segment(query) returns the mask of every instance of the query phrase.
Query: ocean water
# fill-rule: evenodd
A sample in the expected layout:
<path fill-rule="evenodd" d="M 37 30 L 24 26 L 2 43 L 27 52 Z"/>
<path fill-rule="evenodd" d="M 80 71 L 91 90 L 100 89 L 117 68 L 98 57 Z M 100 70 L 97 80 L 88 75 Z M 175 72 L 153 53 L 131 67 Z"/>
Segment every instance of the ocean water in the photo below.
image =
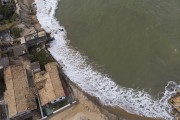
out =
<path fill-rule="evenodd" d="M 63 0 L 59 2 L 56 0 L 35 0 L 37 8 L 37 17 L 44 29 L 52 35 L 55 39 L 51 44 L 49 50 L 56 60 L 63 66 L 63 70 L 67 76 L 87 93 L 98 98 L 103 105 L 122 108 L 128 112 L 142 116 L 169 120 L 174 118 L 171 114 L 171 107 L 168 103 L 168 99 L 180 88 L 179 81 L 179 63 L 180 65 L 179 58 L 180 57 L 179 50 L 180 45 L 179 40 L 180 35 L 178 35 L 180 30 L 178 26 L 180 25 L 179 18 L 179 1 L 177 0 L 172 1 L 164 0 L 139 0 L 135 1 L 131 0 L 116 0 L 112 1 L 106 0 L 79 0 L 75 1 L 71 0 Z M 89 61 L 93 61 L 98 64 L 97 66 Z M 64 28 L 64 32 L 60 30 Z"/>
<path fill-rule="evenodd" d="M 77 48 L 82 51 L 92 60 L 94 61 L 109 74 L 116 83 L 125 87 L 144 89 L 152 94 L 156 95 L 164 90 L 164 86 L 170 81 L 172 80 L 177 82 L 180 81 L 180 24 L 180 0 L 174 0 L 173 1 L 165 0 L 115 0 L 111 1 L 107 0 L 62 0 L 60 3 L 56 12 L 56 17 L 66 29 L 68 39 L 70 39 L 70 45 Z"/>

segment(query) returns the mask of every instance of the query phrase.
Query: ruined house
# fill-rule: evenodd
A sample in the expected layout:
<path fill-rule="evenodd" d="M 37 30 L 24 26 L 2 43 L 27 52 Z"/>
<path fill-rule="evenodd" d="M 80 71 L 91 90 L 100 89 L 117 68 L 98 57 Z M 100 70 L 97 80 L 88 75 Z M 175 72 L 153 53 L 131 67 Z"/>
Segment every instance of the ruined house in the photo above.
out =
<path fill-rule="evenodd" d="M 64 91 L 60 78 L 57 65 L 55 62 L 52 62 L 45 65 L 45 67 L 46 71 L 37 73 L 36 72 L 34 82 L 37 87 L 38 89 L 39 87 L 39 93 L 40 99 L 42 106 L 43 106 L 58 98 L 64 97 L 65 95 Z"/>

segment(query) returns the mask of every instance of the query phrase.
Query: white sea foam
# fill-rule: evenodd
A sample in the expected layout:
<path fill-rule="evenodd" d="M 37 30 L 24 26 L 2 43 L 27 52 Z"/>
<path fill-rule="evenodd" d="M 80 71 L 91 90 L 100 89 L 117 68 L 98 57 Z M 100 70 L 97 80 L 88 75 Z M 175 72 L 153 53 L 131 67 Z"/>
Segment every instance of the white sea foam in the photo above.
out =
<path fill-rule="evenodd" d="M 74 82 L 82 88 L 82 90 L 93 96 L 97 97 L 103 105 L 117 106 L 129 112 L 143 116 L 170 120 L 174 119 L 171 114 L 171 107 L 168 103 L 168 100 L 180 87 L 177 83 L 170 81 L 166 87 L 164 94 L 162 98 L 158 100 L 154 100 L 149 94 L 143 91 L 137 91 L 130 88 L 127 88 L 116 85 L 107 75 L 100 72 L 94 70 L 92 66 L 86 63 L 87 57 L 82 55 L 77 51 L 73 49 L 69 46 L 69 42 L 66 37 L 66 31 L 62 31 L 59 29 L 64 29 L 56 19 L 54 16 L 58 4 L 58 0 L 35 0 L 37 8 L 37 17 L 39 21 L 42 26 L 47 32 L 51 32 L 51 35 L 56 39 L 52 43 L 49 50 L 55 59 L 60 62 L 61 65 L 63 65 L 63 70 L 70 80 Z"/>

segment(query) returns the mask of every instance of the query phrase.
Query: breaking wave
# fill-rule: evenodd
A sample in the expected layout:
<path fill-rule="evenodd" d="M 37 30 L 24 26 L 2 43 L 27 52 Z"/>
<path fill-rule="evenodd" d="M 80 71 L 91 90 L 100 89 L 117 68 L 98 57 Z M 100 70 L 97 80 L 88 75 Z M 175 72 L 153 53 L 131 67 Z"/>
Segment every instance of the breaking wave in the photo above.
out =
<path fill-rule="evenodd" d="M 57 61 L 63 66 L 63 70 L 66 75 L 84 91 L 93 96 L 97 97 L 103 105 L 107 105 L 119 107 L 127 111 L 128 112 L 142 116 L 171 120 L 174 119 L 171 114 L 172 109 L 168 102 L 169 98 L 176 93 L 176 92 L 180 87 L 176 82 L 170 81 L 165 88 L 165 92 L 163 93 L 163 97 L 159 99 L 153 99 L 147 92 L 143 91 L 138 91 L 131 88 L 126 88 L 118 85 L 114 82 L 111 79 L 108 75 L 100 72 L 96 70 L 94 70 L 92 66 L 86 63 L 87 57 L 80 54 L 80 52 L 75 50 L 70 46 L 66 36 L 66 30 L 62 31 L 63 28 L 57 20 L 54 15 L 58 4 L 58 0 L 35 0 L 36 5 L 37 9 L 37 17 L 39 21 L 42 26 L 47 32 L 51 32 L 51 35 L 56 39 L 51 43 L 51 47 L 49 49 L 50 52 Z"/>

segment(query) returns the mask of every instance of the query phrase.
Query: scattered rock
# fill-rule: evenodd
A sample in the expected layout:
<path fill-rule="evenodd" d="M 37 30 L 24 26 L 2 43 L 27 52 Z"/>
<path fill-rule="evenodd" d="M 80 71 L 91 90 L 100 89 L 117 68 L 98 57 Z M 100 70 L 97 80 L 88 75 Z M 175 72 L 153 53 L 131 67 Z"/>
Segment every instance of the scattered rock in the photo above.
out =
<path fill-rule="evenodd" d="M 64 29 L 59 29 L 60 31 L 64 31 Z"/>
<path fill-rule="evenodd" d="M 180 95 L 178 92 L 178 94 L 171 98 L 170 101 L 171 104 L 174 110 L 173 113 L 174 111 L 175 117 L 176 115 L 178 119 L 179 120 L 180 120 Z M 179 115 L 177 115 L 177 114 L 178 114 Z"/>
<path fill-rule="evenodd" d="M 174 108 L 176 108 L 180 113 L 180 96 L 174 98 L 173 99 L 172 97 L 171 102 Z"/>

